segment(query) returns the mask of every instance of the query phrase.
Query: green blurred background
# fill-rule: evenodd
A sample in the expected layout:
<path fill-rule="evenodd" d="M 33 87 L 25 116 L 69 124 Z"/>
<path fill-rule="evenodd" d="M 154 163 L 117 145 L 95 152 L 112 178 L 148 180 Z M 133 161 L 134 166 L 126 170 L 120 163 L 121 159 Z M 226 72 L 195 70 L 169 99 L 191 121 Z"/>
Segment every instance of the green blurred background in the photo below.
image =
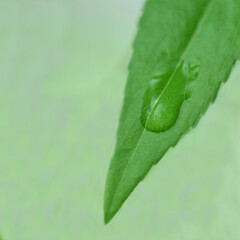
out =
<path fill-rule="evenodd" d="M 115 142 L 115 136 L 127 73 L 127 67 L 131 54 L 131 48 L 144 0 L 44 0 L 40 1 L 28 0 L 0 0 L 0 188 L 0 231 L 4 240 L 155 240 L 240 240 L 240 193 L 239 189 L 240 177 L 240 65 L 236 68 L 228 82 L 221 90 L 216 102 L 208 111 L 197 127 L 182 139 L 176 147 L 170 150 L 162 160 L 136 189 L 110 224 L 105 227 L 103 223 L 103 198 L 105 179 Z"/>

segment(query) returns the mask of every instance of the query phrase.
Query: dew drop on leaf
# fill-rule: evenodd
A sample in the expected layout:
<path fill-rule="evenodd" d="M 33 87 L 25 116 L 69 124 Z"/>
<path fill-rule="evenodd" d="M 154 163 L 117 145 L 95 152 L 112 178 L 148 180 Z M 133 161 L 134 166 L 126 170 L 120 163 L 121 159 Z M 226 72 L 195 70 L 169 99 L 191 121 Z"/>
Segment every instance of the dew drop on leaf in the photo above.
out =
<path fill-rule="evenodd" d="M 145 93 L 143 99 L 142 111 L 141 116 L 141 122 L 144 127 L 149 131 L 158 133 L 163 132 L 171 128 L 176 122 L 183 102 L 191 96 L 191 92 L 190 87 L 195 79 L 196 80 L 199 74 L 199 64 L 191 64 L 181 61 L 178 65 L 171 64 L 167 66 L 161 68 L 157 75 L 156 73 L 149 82 Z"/>

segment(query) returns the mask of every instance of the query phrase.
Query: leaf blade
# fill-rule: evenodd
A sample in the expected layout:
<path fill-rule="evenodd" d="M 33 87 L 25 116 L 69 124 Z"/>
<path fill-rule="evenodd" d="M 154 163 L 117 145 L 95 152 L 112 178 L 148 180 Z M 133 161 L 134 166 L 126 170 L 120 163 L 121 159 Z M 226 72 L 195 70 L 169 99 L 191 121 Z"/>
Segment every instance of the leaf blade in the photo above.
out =
<path fill-rule="evenodd" d="M 129 69 L 129 76 L 125 92 L 125 97 L 118 130 L 116 149 L 110 165 L 106 184 L 104 208 L 105 214 L 105 223 L 109 222 L 119 209 L 129 195 L 148 172 L 152 166 L 160 160 L 169 148 L 174 146 L 179 140 L 200 118 L 216 95 L 221 83 L 225 81 L 230 72 L 233 63 L 239 56 L 239 48 L 240 44 L 237 40 L 239 33 L 235 31 L 239 25 L 237 8 L 240 4 L 237 0 L 224 1 L 212 0 L 202 0 L 194 1 L 184 0 L 180 1 L 158 0 L 149 0 L 145 7 L 144 14 L 140 22 L 140 28 L 134 46 L 134 54 Z M 141 101 L 149 79 L 157 66 L 169 59 L 178 59 L 178 63 L 183 59 L 191 62 L 197 59 L 201 64 L 201 74 L 193 90 L 193 95 L 189 100 L 185 101 L 175 125 L 167 131 L 159 134 L 149 132 L 145 130 L 137 119 L 141 114 Z M 170 33 L 166 27 L 166 22 L 174 30 Z M 211 53 L 214 57 L 208 57 L 206 53 Z M 217 54 L 222 56 L 216 61 Z M 160 34 L 164 35 L 159 40 Z M 222 40 L 216 43 L 218 39 Z"/>

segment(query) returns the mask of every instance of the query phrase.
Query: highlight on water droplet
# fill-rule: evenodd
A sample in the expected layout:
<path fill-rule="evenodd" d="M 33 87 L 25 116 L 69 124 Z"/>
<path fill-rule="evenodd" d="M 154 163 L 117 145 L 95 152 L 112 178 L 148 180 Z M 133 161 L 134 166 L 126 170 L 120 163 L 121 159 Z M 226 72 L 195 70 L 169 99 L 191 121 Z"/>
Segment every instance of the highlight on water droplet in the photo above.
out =
<path fill-rule="evenodd" d="M 199 64 L 192 64 L 182 61 L 177 64 L 168 64 L 165 66 L 160 67 L 159 71 L 153 77 L 149 82 L 149 83 L 143 98 L 143 103 L 142 107 L 141 120 L 142 125 L 149 131 L 158 133 L 163 132 L 171 128 L 176 122 L 183 102 L 191 96 L 189 89 L 191 82 L 197 79 L 199 74 Z"/>

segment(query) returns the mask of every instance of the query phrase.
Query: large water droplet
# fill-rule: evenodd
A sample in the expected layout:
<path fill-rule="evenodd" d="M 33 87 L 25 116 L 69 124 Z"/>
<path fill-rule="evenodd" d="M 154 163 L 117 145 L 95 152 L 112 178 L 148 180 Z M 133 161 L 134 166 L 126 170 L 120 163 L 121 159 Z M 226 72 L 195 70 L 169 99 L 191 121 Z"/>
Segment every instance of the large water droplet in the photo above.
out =
<path fill-rule="evenodd" d="M 143 100 L 142 112 L 141 117 L 141 122 L 144 127 L 149 131 L 154 132 L 162 132 L 167 130 L 171 128 L 176 122 L 182 105 L 184 101 L 192 95 L 188 88 L 192 81 L 193 81 L 198 77 L 199 71 L 199 64 L 190 64 L 183 61 L 178 64 L 168 64 L 167 66 L 161 67 L 160 71 L 150 80 L 146 91 Z"/>

